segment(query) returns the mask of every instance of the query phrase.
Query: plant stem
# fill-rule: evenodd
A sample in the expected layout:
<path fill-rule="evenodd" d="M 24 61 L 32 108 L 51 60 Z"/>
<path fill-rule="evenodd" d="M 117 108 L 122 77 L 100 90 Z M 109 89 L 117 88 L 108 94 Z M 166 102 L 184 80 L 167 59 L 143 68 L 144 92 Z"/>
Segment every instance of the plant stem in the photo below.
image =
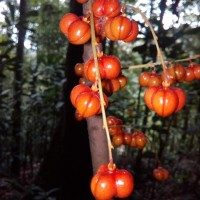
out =
<path fill-rule="evenodd" d="M 124 67 L 120 68 L 123 70 L 132 69 L 136 69 L 145 68 L 152 67 L 152 68 L 156 66 L 154 65 L 158 65 L 161 63 L 148 63 L 146 64 L 135 65 L 133 66 Z"/>
<path fill-rule="evenodd" d="M 146 25 L 149 26 L 150 29 L 152 34 L 153 38 L 154 39 L 158 54 L 159 57 L 164 70 L 166 69 L 165 60 L 164 62 L 163 56 L 158 43 L 158 38 L 154 31 L 154 30 L 150 22 L 143 12 L 138 8 L 128 5 L 125 5 L 126 8 L 128 8 L 132 9 L 141 15 L 145 21 Z"/>
<path fill-rule="evenodd" d="M 176 62 L 181 62 L 193 60 L 199 58 L 200 58 L 200 54 L 196 54 L 198 55 L 195 55 L 191 57 L 186 58 L 177 60 L 174 61 Z"/>
<path fill-rule="evenodd" d="M 152 68 L 156 66 L 157 65 L 161 65 L 161 64 L 160 62 L 157 62 L 153 63 L 149 63 L 137 65 L 125 67 L 120 68 L 123 70 L 135 69 L 146 68 L 150 67 Z M 190 57 L 177 60 L 173 60 L 173 62 L 181 62 L 190 61 L 196 59 L 200 57 L 200 54 L 198 54 Z M 165 61 L 165 64 L 170 63 L 172 62 L 170 61 Z"/>
<path fill-rule="evenodd" d="M 165 62 L 161 51 L 158 43 L 158 38 L 154 31 L 154 30 L 150 22 L 143 12 L 138 8 L 128 5 L 126 5 L 123 7 L 129 8 L 135 11 L 141 15 L 145 21 L 146 25 L 149 26 L 151 32 L 157 49 L 157 53 L 160 59 L 163 69 L 164 74 L 167 74 L 166 73 L 167 65 L 166 67 Z M 168 79 L 167 75 L 165 75 L 165 80 L 164 82 L 168 84 L 169 80 L 168 82 Z"/>
<path fill-rule="evenodd" d="M 100 74 L 98 63 L 97 55 L 96 44 L 95 30 L 94 25 L 94 16 L 92 10 L 92 0 L 89 0 L 90 17 L 91 35 L 92 51 L 93 51 L 94 61 L 96 69 L 97 76 L 98 82 L 98 86 L 100 98 L 101 110 L 102 111 L 103 127 L 105 129 L 107 138 L 108 145 L 109 159 L 109 160 L 112 164 L 113 160 L 112 153 L 112 149 L 114 148 L 111 142 L 111 141 L 110 137 L 107 123 L 105 110 L 104 103 L 105 103 L 104 100 L 102 86 Z"/>
<path fill-rule="evenodd" d="M 152 151 L 154 152 L 156 161 L 158 166 L 161 166 L 161 162 L 158 156 L 158 152 L 157 152 L 155 147 L 153 143 L 150 139 L 150 138 L 146 136 L 146 137 L 150 144 Z"/>

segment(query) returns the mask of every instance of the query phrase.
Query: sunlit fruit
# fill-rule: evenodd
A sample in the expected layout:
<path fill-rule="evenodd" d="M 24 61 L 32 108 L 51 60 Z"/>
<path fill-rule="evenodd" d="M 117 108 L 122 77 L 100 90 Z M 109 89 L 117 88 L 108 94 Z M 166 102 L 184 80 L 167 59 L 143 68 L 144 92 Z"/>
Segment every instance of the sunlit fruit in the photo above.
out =
<path fill-rule="evenodd" d="M 92 6 L 92 10 L 95 17 L 103 17 L 104 15 L 104 0 L 94 0 Z"/>
<path fill-rule="evenodd" d="M 115 167 L 113 167 L 105 165 L 98 167 L 101 169 L 98 169 L 96 174 L 92 177 L 90 184 L 91 191 L 95 198 L 99 200 L 109 200 L 115 197 L 120 198 L 125 198 L 129 196 L 130 196 L 133 191 L 134 187 L 134 180 L 132 174 L 128 171 L 124 169 L 120 169 L 116 168 L 114 164 L 108 164 L 113 166 Z"/>
<path fill-rule="evenodd" d="M 175 81 L 178 82 L 183 82 L 185 80 L 186 72 L 184 66 L 178 63 L 171 65 L 169 69 L 170 74 L 173 76 Z"/>
<path fill-rule="evenodd" d="M 121 88 L 123 88 L 127 85 L 128 81 L 127 77 L 125 75 L 121 74 L 117 77 L 120 84 Z"/>
<path fill-rule="evenodd" d="M 153 110 L 159 115 L 163 117 L 169 116 L 170 115 L 181 110 L 185 104 L 186 102 L 186 96 L 185 92 L 181 89 L 176 87 L 162 86 L 154 86 L 147 88 L 146 92 L 145 90 L 144 99 L 146 104 L 149 109 Z"/>
<path fill-rule="evenodd" d="M 84 67 L 84 75 L 86 78 L 88 80 L 92 82 L 98 81 L 97 71 L 97 67 L 96 69 L 94 58 L 91 58 L 85 62 Z M 102 78 L 105 76 L 103 63 L 101 59 L 98 59 L 98 67 L 101 79 Z"/>
<path fill-rule="evenodd" d="M 88 86 L 83 84 L 79 84 L 73 88 L 70 94 L 70 98 L 72 103 L 77 110 L 78 113 L 84 118 L 90 117 L 97 114 L 101 113 L 101 108 L 99 92 L 92 89 Z M 108 100 L 106 95 L 104 95 L 105 108 L 107 108 L 108 104 Z"/>
<path fill-rule="evenodd" d="M 176 82 L 174 77 L 170 72 L 169 68 L 166 68 L 161 74 L 162 82 L 163 82 L 167 83 L 171 85 L 175 83 Z"/>
<path fill-rule="evenodd" d="M 113 93 L 118 91 L 126 86 L 128 79 L 127 81 L 127 77 L 121 74 L 118 77 L 110 79 L 102 79 L 102 88 L 104 92 L 107 96 L 111 96 Z"/>
<path fill-rule="evenodd" d="M 101 58 L 103 63 L 105 75 L 104 79 L 105 78 L 110 79 L 118 77 L 118 75 L 119 75 L 121 71 L 121 66 L 120 61 L 117 56 L 111 55 L 106 55 L 104 54 Z"/>
<path fill-rule="evenodd" d="M 150 78 L 148 83 L 148 87 L 155 86 L 161 86 L 162 84 L 162 79 L 160 75 L 154 72 L 153 71 L 150 75 Z"/>
<path fill-rule="evenodd" d="M 148 85 L 150 77 L 150 72 L 146 71 L 145 71 L 141 73 L 140 74 L 138 78 L 139 84 L 141 87 L 148 87 Z"/>
<path fill-rule="evenodd" d="M 116 41 L 117 39 L 112 33 L 111 28 L 111 24 L 113 20 L 113 18 L 108 18 L 108 21 L 107 19 L 104 27 L 104 33 L 105 37 L 106 37 L 112 41 Z"/>
<path fill-rule="evenodd" d="M 152 103 L 152 97 L 155 92 L 161 87 L 159 86 L 154 86 L 147 88 L 144 94 L 144 100 L 148 108 L 152 110 L 154 109 Z"/>
<path fill-rule="evenodd" d="M 117 77 L 115 78 L 109 79 L 112 85 L 112 88 L 113 92 L 116 92 L 120 90 L 121 88 L 120 82 L 119 81 Z"/>
<path fill-rule="evenodd" d="M 118 77 L 121 71 L 121 65 L 119 60 L 116 56 L 112 55 L 104 55 L 100 57 L 98 57 L 98 66 L 100 74 L 100 78 L 103 79 L 110 79 Z M 84 75 L 89 81 L 94 82 L 97 80 L 97 71 L 93 57 L 92 57 L 87 61 L 85 62 L 84 67 Z"/>
<path fill-rule="evenodd" d="M 70 13 L 68 13 L 64 15 L 61 19 L 59 24 L 61 32 L 67 36 L 68 36 L 68 31 L 69 27 L 74 21 L 79 20 L 79 18 L 76 14 Z"/>
<path fill-rule="evenodd" d="M 117 16 L 113 18 L 112 19 L 110 23 L 110 29 L 111 33 L 115 39 L 119 40 L 123 40 L 127 38 L 129 35 L 130 34 L 132 25 L 130 20 L 125 16 L 120 15 L 118 16 Z M 108 37 L 110 39 L 108 35 L 105 36 Z M 107 28 L 106 26 L 105 28 Z"/>
<path fill-rule="evenodd" d="M 122 127 L 123 123 L 122 120 L 119 119 L 114 116 L 110 115 L 111 116 L 107 116 L 106 118 L 108 126 L 110 136 L 118 135 L 123 133 L 123 131 Z"/>
<path fill-rule="evenodd" d="M 200 64 L 193 63 L 189 63 L 191 64 L 186 68 L 186 75 L 185 80 L 186 82 L 190 82 L 194 80 L 200 80 Z"/>
<path fill-rule="evenodd" d="M 194 69 L 193 64 L 190 64 L 186 69 L 186 75 L 185 80 L 186 82 L 190 82 L 196 79 L 194 72 Z"/>
<path fill-rule="evenodd" d="M 131 30 L 128 36 L 124 39 L 122 40 L 125 42 L 133 42 L 137 37 L 139 32 L 139 28 L 137 22 L 135 20 L 131 20 Z"/>
<path fill-rule="evenodd" d="M 77 45 L 85 44 L 90 38 L 91 34 L 89 22 L 87 21 L 85 17 L 81 16 L 82 17 L 79 17 L 75 14 L 71 13 L 67 13 L 61 18 L 59 26 L 61 31 L 68 39 L 70 43 Z M 83 3 L 83 0 L 82 1 Z"/>
<path fill-rule="evenodd" d="M 121 6 L 118 0 L 105 0 L 104 3 L 104 13 L 106 17 L 114 17 L 120 14 L 121 8 Z"/>
<path fill-rule="evenodd" d="M 176 64 L 171 64 L 171 66 L 164 71 L 162 73 L 161 78 L 162 76 L 162 81 L 167 82 L 171 84 L 178 82 L 183 82 L 185 79 L 186 75 L 186 71 L 183 65 L 182 65 L 178 63 L 174 63 Z"/>
<path fill-rule="evenodd" d="M 151 101 L 153 109 L 157 114 L 163 117 L 169 116 L 169 115 L 173 114 L 176 110 L 178 106 L 179 100 L 177 95 L 176 92 L 169 87 L 160 87 L 159 89 L 154 92 L 151 98 Z"/>
<path fill-rule="evenodd" d="M 89 86 L 82 84 L 78 84 L 80 85 L 76 85 L 75 88 L 74 86 L 70 94 L 70 98 L 71 102 L 75 107 L 76 104 L 76 100 L 78 96 L 79 95 L 84 92 L 88 92 L 92 90 L 91 89 Z"/>
<path fill-rule="evenodd" d="M 130 133 L 126 132 L 124 132 L 123 136 L 124 134 L 124 144 L 126 145 L 130 145 L 132 139 L 132 135 Z"/>
<path fill-rule="evenodd" d="M 68 39 L 70 43 L 77 45 L 86 44 L 84 43 L 88 42 L 91 36 L 91 34 L 90 25 L 85 21 L 80 19 L 78 20 L 77 20 L 70 24 L 69 28 L 68 29 Z"/>
<path fill-rule="evenodd" d="M 181 89 L 177 87 L 171 87 L 172 90 L 177 94 L 178 98 L 178 105 L 175 111 L 176 112 L 180 111 L 184 106 L 186 102 L 186 96 L 185 92 Z"/>
<path fill-rule="evenodd" d="M 163 85 L 162 84 L 162 80 L 161 76 L 154 71 L 151 72 L 145 71 L 143 72 L 139 75 L 138 81 L 139 79 L 139 85 L 143 87 L 159 86 Z"/>
<path fill-rule="evenodd" d="M 98 94 L 97 96 L 97 92 L 89 91 L 91 92 L 86 92 L 79 94 L 76 100 L 76 108 L 80 114 L 81 115 L 86 118 L 87 117 L 93 116 L 93 115 L 97 114 L 100 108 L 100 100 Z"/>
<path fill-rule="evenodd" d="M 195 79 L 200 80 L 200 64 L 195 64 L 193 69 L 194 71 Z"/>
<path fill-rule="evenodd" d="M 139 131 L 135 131 L 132 135 L 132 138 L 130 143 L 129 146 L 138 148 L 139 149 L 143 149 L 145 146 L 147 142 L 147 139 L 144 133 Z"/>
<path fill-rule="evenodd" d="M 120 12 L 121 8 L 120 4 L 118 0 L 94 0 L 93 4 L 92 5 L 92 10 L 94 14 L 95 17 L 113 17 L 117 16 Z"/>
<path fill-rule="evenodd" d="M 115 134 L 112 138 L 112 142 L 114 145 L 115 146 L 119 146 L 123 144 L 124 144 L 124 136 L 123 132 L 120 134 Z"/>

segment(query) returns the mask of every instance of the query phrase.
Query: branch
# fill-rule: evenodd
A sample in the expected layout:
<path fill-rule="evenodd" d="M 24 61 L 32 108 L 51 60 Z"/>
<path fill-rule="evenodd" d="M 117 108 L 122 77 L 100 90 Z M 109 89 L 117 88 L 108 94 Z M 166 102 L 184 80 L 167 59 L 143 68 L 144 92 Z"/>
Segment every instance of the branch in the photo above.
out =
<path fill-rule="evenodd" d="M 102 85 L 101 80 L 100 73 L 99 69 L 97 56 L 96 43 L 95 31 L 94 22 L 94 17 L 93 12 L 91 12 L 90 15 L 91 34 L 92 52 L 93 50 L 94 61 L 96 69 L 98 82 L 98 86 L 100 98 L 101 107 L 103 123 L 103 128 L 105 129 L 106 133 L 107 140 L 108 144 L 109 157 L 109 161 L 112 163 L 113 162 L 112 151 L 113 148 L 110 137 L 109 132 L 106 116 L 106 114 L 104 106 L 104 101 Z M 89 3 L 90 11 L 92 11 L 92 4 L 92 0 L 90 0 Z"/>
<path fill-rule="evenodd" d="M 138 65 L 130 66 L 126 67 L 122 67 L 122 70 L 136 69 L 145 68 L 152 67 L 152 68 L 156 66 L 156 65 L 160 65 L 163 63 L 159 62 L 154 62 L 156 63 L 149 63 Z M 200 54 L 198 54 L 190 57 L 177 60 L 169 61 L 164 61 L 165 64 L 168 64 L 173 62 L 175 63 L 189 61 L 200 58 Z"/>

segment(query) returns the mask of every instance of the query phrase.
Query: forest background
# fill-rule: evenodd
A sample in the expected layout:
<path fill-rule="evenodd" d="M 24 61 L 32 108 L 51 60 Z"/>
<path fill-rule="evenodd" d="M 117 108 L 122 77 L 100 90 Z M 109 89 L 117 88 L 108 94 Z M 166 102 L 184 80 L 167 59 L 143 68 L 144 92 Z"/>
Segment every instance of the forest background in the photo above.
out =
<path fill-rule="evenodd" d="M 87 121 L 77 122 L 74 118 L 74 109 L 69 100 L 69 92 L 78 82 L 79 78 L 74 73 L 74 67 L 77 62 L 82 62 L 83 46 L 69 44 L 66 37 L 60 32 L 59 22 L 64 13 L 73 12 L 82 15 L 82 5 L 74 1 L 44 0 L 0 0 L 0 7 L 0 157 L 0 199 L 4 200 L 33 199 L 46 199 L 50 200 L 59 199 L 92 199 L 90 192 L 89 183 L 92 176 L 92 164 L 88 138 Z M 145 89 L 138 84 L 138 77 L 141 72 L 150 68 L 135 69 L 123 70 L 123 74 L 128 77 L 128 85 L 110 97 L 111 103 L 107 111 L 107 115 L 114 115 L 123 121 L 127 126 L 136 128 L 144 132 L 150 140 L 143 150 L 139 150 L 127 147 L 123 145 L 113 150 L 115 161 L 119 167 L 131 170 L 135 179 L 135 188 L 133 194 L 127 199 L 142 200 L 158 199 L 169 200 L 200 200 L 200 90 L 199 79 L 191 82 L 176 83 L 181 88 L 188 94 L 186 104 L 180 112 L 166 118 L 162 118 L 147 108 L 143 99 Z M 140 8 L 149 19 L 156 33 L 160 47 L 166 60 L 171 61 L 195 56 L 200 54 L 200 8 L 199 1 L 175 0 L 127 1 L 122 2 Z M 132 43 L 113 42 L 107 39 L 103 42 L 104 53 L 118 56 L 123 67 L 154 62 L 157 62 L 157 52 L 150 30 L 145 24 L 141 16 L 134 12 L 129 15 L 138 22 L 140 32 L 137 39 Z M 156 166 L 156 158 L 157 154 L 162 163 L 170 172 L 170 180 L 159 183 L 152 178 L 152 171 Z M 158 64 L 155 69 L 159 74 L 162 69 Z M 186 61 L 181 63 L 186 67 L 190 64 Z M 191 60 L 199 64 L 199 58 Z M 77 190 L 75 194 L 72 189 Z"/>

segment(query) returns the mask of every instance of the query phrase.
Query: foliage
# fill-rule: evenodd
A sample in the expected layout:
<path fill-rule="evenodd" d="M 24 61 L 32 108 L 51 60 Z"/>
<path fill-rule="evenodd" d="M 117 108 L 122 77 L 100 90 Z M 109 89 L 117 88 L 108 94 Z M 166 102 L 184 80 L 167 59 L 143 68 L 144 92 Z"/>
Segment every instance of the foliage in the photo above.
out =
<path fill-rule="evenodd" d="M 25 167 L 28 163 L 32 165 L 35 162 L 41 161 L 47 149 L 54 129 L 58 120 L 58 113 L 60 108 L 63 104 L 62 87 L 66 80 L 65 78 L 64 63 L 65 55 L 61 52 L 65 51 L 66 47 L 64 40 L 59 31 L 57 23 L 51 24 L 50 21 L 59 21 L 60 17 L 59 13 L 62 9 L 66 9 L 65 5 L 57 4 L 48 2 L 47 3 L 39 1 L 34 3 L 27 13 L 26 26 L 28 31 L 25 43 L 25 51 L 24 56 L 22 86 L 22 117 L 21 144 L 20 148 L 21 152 L 20 158 Z M 0 93 L 1 91 L 0 101 L 1 113 L 0 111 L 1 153 L 1 170 L 5 170 L 9 172 L 9 166 L 11 162 L 10 157 L 10 148 L 14 142 L 12 138 L 12 127 L 11 114 L 13 111 L 13 95 L 14 73 L 16 62 L 16 58 L 15 56 L 17 40 L 16 35 L 17 34 L 15 26 L 18 22 L 18 12 L 17 14 L 18 4 L 14 1 L 7 1 L 4 10 L 2 13 L 6 21 L 1 22 L 2 33 L 0 41 L 1 49 L 1 70 Z M 8 146 L 3 145 L 4 141 Z"/>
<path fill-rule="evenodd" d="M 199 119 L 200 107 L 200 90 L 198 81 L 177 84 L 187 92 L 187 103 L 182 111 L 172 116 L 162 119 L 146 107 L 143 98 L 145 90 L 138 85 L 138 76 L 144 69 L 135 70 L 123 70 L 123 74 L 128 77 L 128 85 L 110 98 L 110 104 L 107 114 L 114 115 L 124 121 L 128 127 L 134 127 L 142 131 L 148 136 L 149 142 L 143 151 L 123 146 L 115 148 L 114 153 L 119 166 L 130 170 L 134 175 L 137 184 L 134 192 L 130 199 L 158 199 L 171 200 L 196 199 L 200 198 L 198 192 L 200 172 L 199 164 L 200 140 L 200 123 Z M 55 129 L 60 117 L 59 112 L 63 105 L 62 89 L 66 81 L 64 67 L 67 40 L 59 31 L 58 23 L 63 13 L 69 11 L 68 1 L 65 5 L 59 1 L 44 1 L 38 0 L 30 2 L 25 26 L 28 31 L 26 37 L 23 67 L 22 91 L 22 129 L 20 135 L 20 143 L 21 177 L 15 182 L 10 178 L 2 177 L 0 184 L 1 199 L 19 199 L 24 192 L 28 190 L 33 199 L 43 199 L 54 200 L 46 192 L 31 183 L 38 171 L 39 166 L 33 167 L 42 161 L 47 151 Z M 13 123 L 11 117 L 13 110 L 13 88 L 15 79 L 14 74 L 17 65 L 16 58 L 17 30 L 19 15 L 17 1 L 5 1 L 5 8 L 2 12 L 4 19 L 0 24 L 2 31 L 0 38 L 0 162 L 0 172 L 11 174 L 10 167 L 11 161 L 11 147 L 15 142 L 12 135 Z M 198 1 L 181 1 L 179 9 L 173 5 L 165 8 L 164 12 L 174 12 L 182 21 L 174 23 L 167 29 L 163 28 L 166 19 L 159 19 L 160 11 L 156 8 L 158 1 L 138 4 L 145 9 L 158 35 L 160 44 L 165 57 L 170 60 L 191 56 L 199 53 L 199 11 L 192 13 L 188 11 L 197 6 Z M 141 19 L 138 19 L 140 33 L 137 41 L 132 44 L 126 44 L 119 42 L 113 44 L 107 39 L 105 43 L 105 52 L 111 52 L 120 58 L 123 67 L 155 61 L 156 55 L 154 43 L 149 31 Z M 156 165 L 156 152 L 161 161 L 169 170 L 171 174 L 169 181 L 159 184 L 152 177 L 152 171 Z M 19 191 L 15 188 L 16 183 L 22 184 Z M 161 73 L 161 67 L 157 66 L 156 70 Z M 187 67 L 188 63 L 183 61 L 183 66 Z M 14 196 L 9 193 L 13 192 Z"/>

